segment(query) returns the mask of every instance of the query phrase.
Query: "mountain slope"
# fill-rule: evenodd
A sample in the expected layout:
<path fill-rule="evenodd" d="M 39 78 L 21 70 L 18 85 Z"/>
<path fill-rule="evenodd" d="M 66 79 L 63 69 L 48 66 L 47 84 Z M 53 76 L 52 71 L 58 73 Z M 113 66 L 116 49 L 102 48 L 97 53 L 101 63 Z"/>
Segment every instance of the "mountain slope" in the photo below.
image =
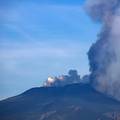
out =
<path fill-rule="evenodd" d="M 45 87 L 37 88 L 33 88 L 17 96 L 1 101 L 0 102 L 0 120 L 120 120 L 120 103 L 96 91 L 88 84 L 72 84 L 67 86 L 61 87 L 53 87 L 49 88 Z"/>

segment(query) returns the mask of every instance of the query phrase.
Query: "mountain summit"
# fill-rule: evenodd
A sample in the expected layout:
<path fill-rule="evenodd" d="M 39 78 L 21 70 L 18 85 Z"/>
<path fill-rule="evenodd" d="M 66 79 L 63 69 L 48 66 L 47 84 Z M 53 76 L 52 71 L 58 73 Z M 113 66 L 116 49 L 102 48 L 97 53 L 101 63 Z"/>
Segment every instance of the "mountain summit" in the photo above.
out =
<path fill-rule="evenodd" d="M 79 83 L 81 84 L 74 84 L 68 85 L 61 87 L 47 87 L 33 88 L 17 96 L 6 99 L 7 100 L 0 101 L 0 120 L 120 120 L 120 102 L 117 101 L 98 92 L 92 88 L 90 84 L 85 84 Z"/>

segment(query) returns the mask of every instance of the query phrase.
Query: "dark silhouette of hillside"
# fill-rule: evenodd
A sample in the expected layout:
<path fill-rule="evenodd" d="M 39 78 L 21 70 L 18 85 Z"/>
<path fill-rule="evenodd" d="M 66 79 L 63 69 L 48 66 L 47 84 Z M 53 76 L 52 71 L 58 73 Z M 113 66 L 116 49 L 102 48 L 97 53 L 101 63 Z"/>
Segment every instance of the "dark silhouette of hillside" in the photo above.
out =
<path fill-rule="evenodd" d="M 84 84 L 80 83 L 82 84 L 73 84 L 62 87 L 47 87 L 33 88 L 17 96 L 6 99 L 7 100 L 0 101 L 0 120 L 120 120 L 120 102 L 117 101 L 94 90 L 89 84 Z"/>

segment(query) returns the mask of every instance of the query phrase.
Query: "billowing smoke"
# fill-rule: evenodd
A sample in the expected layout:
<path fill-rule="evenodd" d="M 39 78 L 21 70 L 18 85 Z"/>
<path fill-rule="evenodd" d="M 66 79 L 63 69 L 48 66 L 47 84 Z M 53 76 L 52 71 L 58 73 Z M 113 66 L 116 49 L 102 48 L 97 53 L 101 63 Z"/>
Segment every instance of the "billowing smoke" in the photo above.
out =
<path fill-rule="evenodd" d="M 55 87 L 60 86 L 64 86 L 69 84 L 80 83 L 81 79 L 80 78 L 80 74 L 79 76 L 76 70 L 70 70 L 68 73 L 68 75 L 62 75 L 58 77 L 48 77 L 48 78 L 44 84 L 44 86 L 48 87 L 57 86 Z"/>
<path fill-rule="evenodd" d="M 120 0 L 87 0 L 86 7 L 86 9 L 88 13 L 93 19 L 94 20 L 98 22 L 101 22 L 103 25 L 101 32 L 98 37 L 98 40 L 93 44 L 88 53 L 88 55 L 90 63 L 90 70 L 91 74 L 90 77 L 92 85 L 98 90 L 119 100 L 120 100 Z"/>

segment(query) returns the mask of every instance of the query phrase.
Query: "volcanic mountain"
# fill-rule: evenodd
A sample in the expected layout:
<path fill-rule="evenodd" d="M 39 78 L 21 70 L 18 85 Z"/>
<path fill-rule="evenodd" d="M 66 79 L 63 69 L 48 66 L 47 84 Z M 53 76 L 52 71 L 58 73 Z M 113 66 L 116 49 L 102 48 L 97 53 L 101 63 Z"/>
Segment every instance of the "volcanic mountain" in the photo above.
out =
<path fill-rule="evenodd" d="M 120 120 L 120 102 L 119 102 L 115 100 L 110 97 L 106 96 L 103 94 L 98 92 L 92 88 L 90 84 L 85 84 L 79 83 L 81 84 L 74 84 L 68 85 L 61 87 L 43 87 L 33 88 L 17 96 L 6 99 L 7 100 L 0 101 L 0 120 Z"/>

